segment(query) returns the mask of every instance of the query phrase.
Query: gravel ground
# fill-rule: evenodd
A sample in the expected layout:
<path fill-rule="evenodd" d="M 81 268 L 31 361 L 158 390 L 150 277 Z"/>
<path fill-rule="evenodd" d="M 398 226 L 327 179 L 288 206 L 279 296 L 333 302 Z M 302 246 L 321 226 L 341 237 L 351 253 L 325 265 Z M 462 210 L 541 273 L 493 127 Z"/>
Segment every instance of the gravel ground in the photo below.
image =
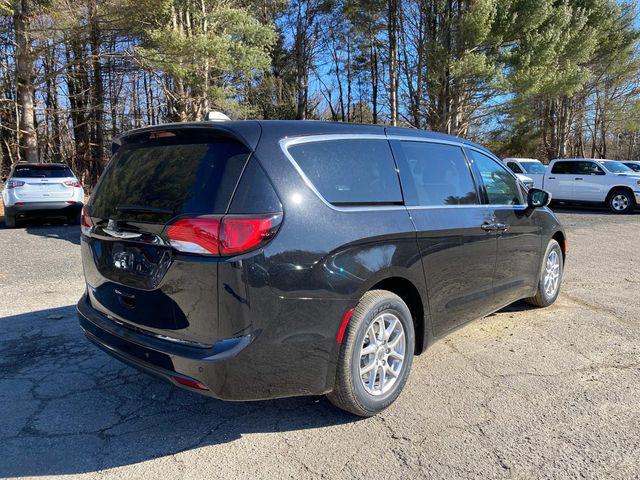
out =
<path fill-rule="evenodd" d="M 146 478 L 491 478 L 638 478 L 640 453 L 640 297 L 640 214 L 619 217 L 595 210 L 564 210 L 560 215 L 569 235 L 569 259 L 562 295 L 554 307 L 537 311 L 518 304 L 460 329 L 416 359 L 410 381 L 396 404 L 377 417 L 363 421 L 339 412 L 323 399 L 310 397 L 251 403 L 225 403 L 186 392 L 124 366 L 88 343 L 79 330 L 73 306 L 83 290 L 78 227 L 36 224 L 14 230 L 0 229 L 0 446 L 0 477 Z"/>

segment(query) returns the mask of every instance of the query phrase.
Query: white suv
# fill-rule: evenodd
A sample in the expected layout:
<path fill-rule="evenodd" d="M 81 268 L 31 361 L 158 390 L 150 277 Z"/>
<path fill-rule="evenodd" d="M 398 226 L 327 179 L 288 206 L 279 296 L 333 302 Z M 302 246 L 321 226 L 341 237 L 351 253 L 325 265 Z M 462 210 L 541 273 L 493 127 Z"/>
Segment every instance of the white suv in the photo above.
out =
<path fill-rule="evenodd" d="M 78 224 L 84 198 L 84 191 L 82 185 L 67 165 L 59 163 L 18 163 L 13 166 L 2 191 L 2 199 L 4 207 L 5 225 L 9 228 L 15 227 L 16 219 L 32 215 L 47 215 L 66 216 L 70 223 Z"/>

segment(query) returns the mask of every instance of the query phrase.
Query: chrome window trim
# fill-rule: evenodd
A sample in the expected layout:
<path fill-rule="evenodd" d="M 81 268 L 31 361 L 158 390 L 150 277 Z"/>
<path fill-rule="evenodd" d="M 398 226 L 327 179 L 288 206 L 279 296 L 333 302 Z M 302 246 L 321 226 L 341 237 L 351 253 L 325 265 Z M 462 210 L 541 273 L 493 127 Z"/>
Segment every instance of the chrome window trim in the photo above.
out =
<path fill-rule="evenodd" d="M 492 208 L 524 210 L 528 208 L 526 204 L 516 205 L 494 205 L 490 204 L 468 205 L 437 205 L 431 206 L 409 205 L 390 205 L 343 207 L 334 205 L 327 201 L 310 180 L 288 150 L 289 146 L 307 143 L 336 140 L 383 140 L 389 142 L 393 140 L 443 144 L 455 146 L 463 149 L 471 149 L 490 157 L 499 164 L 515 179 L 517 183 L 522 184 L 516 175 L 503 165 L 497 157 L 488 151 L 466 143 L 436 138 L 428 138 L 405 135 L 363 134 L 320 134 L 316 135 L 307 135 L 295 137 L 285 137 L 279 140 L 279 146 L 284 154 L 306 184 L 324 204 L 335 211 L 346 212 L 353 212 L 397 210 L 447 209 L 452 208 Z"/>

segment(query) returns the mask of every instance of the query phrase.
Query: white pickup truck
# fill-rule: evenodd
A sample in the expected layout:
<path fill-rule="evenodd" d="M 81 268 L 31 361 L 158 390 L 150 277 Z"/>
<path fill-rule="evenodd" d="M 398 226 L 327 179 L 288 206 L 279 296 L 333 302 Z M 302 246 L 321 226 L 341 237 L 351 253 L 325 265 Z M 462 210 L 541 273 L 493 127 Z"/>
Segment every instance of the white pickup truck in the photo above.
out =
<path fill-rule="evenodd" d="M 554 201 L 570 203 L 605 204 L 615 213 L 631 213 L 640 203 L 640 175 L 619 161 L 578 158 L 576 159 L 560 159 L 552 160 L 546 170 L 541 188 L 551 193 Z"/>

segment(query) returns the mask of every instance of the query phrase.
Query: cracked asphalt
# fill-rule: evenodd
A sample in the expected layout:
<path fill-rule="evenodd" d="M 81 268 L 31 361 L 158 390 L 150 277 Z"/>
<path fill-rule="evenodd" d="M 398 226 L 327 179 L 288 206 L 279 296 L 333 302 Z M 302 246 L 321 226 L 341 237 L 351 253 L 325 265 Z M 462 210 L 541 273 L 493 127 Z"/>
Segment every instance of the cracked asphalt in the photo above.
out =
<path fill-rule="evenodd" d="M 552 308 L 536 310 L 519 303 L 458 330 L 416 359 L 410 379 L 398 402 L 376 418 L 360 420 L 336 410 L 324 398 L 307 397 L 252 403 L 225 403 L 180 390 L 119 363 L 86 342 L 77 324 L 74 305 L 83 289 L 78 226 L 34 224 L 14 230 L 0 229 L 0 477 L 139 478 L 448 478 L 640 478 L 640 214 L 620 217 L 596 210 L 563 210 L 560 215 L 569 235 L 569 257 L 561 298 Z"/>

